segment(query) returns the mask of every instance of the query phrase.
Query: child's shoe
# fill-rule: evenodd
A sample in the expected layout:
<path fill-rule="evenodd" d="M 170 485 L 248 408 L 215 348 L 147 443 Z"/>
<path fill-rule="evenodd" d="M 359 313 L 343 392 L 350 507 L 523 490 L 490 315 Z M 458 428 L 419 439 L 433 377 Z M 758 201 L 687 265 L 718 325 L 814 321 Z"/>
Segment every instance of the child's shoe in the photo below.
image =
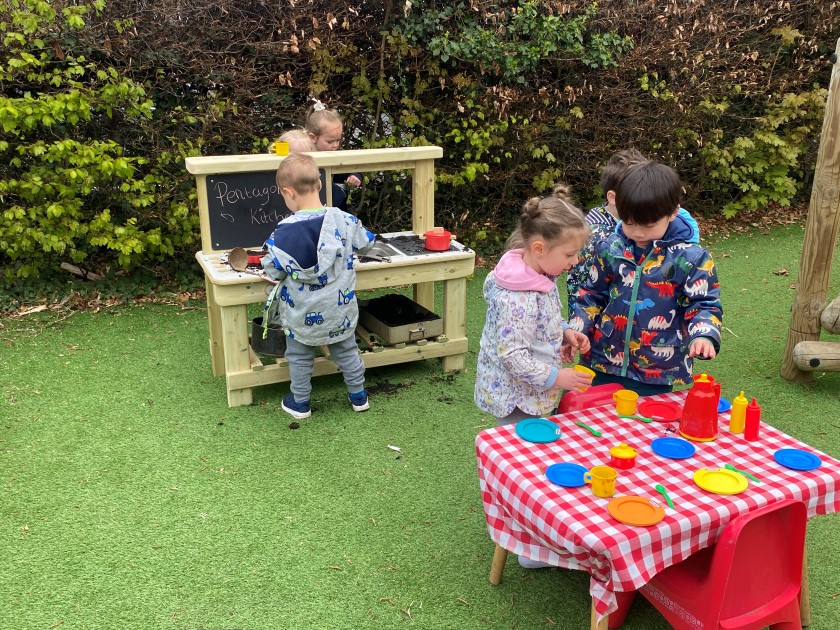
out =
<path fill-rule="evenodd" d="M 311 413 L 310 401 L 300 402 L 296 402 L 292 394 L 288 394 L 283 399 L 281 405 L 282 409 L 296 419 L 304 419 L 310 417 Z"/>
<path fill-rule="evenodd" d="M 523 556 L 518 556 L 518 564 L 523 568 L 528 569 L 532 569 L 553 568 L 553 565 L 530 559 Z"/>
<path fill-rule="evenodd" d="M 363 389 L 362 391 L 354 394 L 350 393 L 348 394 L 348 398 L 355 412 L 360 412 L 368 410 L 370 407 L 366 390 Z"/>

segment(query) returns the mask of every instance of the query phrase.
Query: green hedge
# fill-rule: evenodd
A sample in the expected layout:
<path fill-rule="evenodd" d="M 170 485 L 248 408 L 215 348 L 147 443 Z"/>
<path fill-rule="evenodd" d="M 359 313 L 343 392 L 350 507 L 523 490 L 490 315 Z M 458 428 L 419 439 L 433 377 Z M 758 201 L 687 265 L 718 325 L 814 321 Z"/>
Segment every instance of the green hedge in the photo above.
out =
<path fill-rule="evenodd" d="M 24 277 L 45 277 L 65 260 L 104 274 L 141 265 L 167 268 L 188 261 L 199 242 L 194 182 L 182 165 L 185 156 L 260 152 L 282 131 L 301 124 L 310 97 L 319 97 L 346 117 L 346 148 L 437 144 L 445 149 L 437 167 L 436 220 L 480 251 L 497 251 L 515 220 L 522 202 L 560 180 L 570 183 L 583 207 L 599 202 L 598 172 L 613 151 L 631 146 L 675 166 L 685 180 L 691 211 L 732 215 L 742 210 L 772 210 L 804 200 L 811 181 L 831 66 L 828 59 L 840 34 L 840 8 L 834 3 L 662 3 L 653 1 L 553 2 L 366 2 L 358 5 L 334 0 L 293 4 L 262 0 L 57 1 L 11 0 L 0 9 L 0 31 L 4 44 L 0 66 L 0 261 L 7 284 Z M 371 174 L 356 202 L 365 221 L 378 231 L 407 228 L 410 190 L 404 176 Z"/>

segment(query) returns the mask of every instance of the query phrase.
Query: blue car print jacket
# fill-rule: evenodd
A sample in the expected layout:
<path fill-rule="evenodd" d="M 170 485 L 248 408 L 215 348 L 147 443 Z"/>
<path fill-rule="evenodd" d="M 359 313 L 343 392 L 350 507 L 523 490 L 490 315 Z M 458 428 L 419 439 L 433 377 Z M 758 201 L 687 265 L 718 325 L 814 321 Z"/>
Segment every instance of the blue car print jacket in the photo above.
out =
<path fill-rule="evenodd" d="M 333 207 L 298 212 L 280 222 L 266 242 L 267 253 L 261 261 L 268 276 L 279 281 L 268 298 L 264 312 L 264 321 L 270 324 L 282 324 L 289 336 L 306 345 L 313 346 L 336 343 L 354 335 L 358 319 L 358 304 L 355 294 L 356 279 L 354 254 L 363 253 L 374 245 L 375 235 L 367 230 L 356 217 Z"/>

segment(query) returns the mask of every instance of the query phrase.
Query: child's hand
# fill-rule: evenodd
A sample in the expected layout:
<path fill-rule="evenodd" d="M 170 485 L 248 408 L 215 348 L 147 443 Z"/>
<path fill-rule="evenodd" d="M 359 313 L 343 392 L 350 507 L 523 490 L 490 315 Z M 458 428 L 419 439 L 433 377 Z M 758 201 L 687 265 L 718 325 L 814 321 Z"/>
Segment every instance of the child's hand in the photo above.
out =
<path fill-rule="evenodd" d="M 356 176 L 352 174 L 348 176 L 346 180 L 345 180 L 347 184 L 353 187 L 360 187 L 362 184 L 361 180 Z"/>
<path fill-rule="evenodd" d="M 561 350 L 561 359 L 565 362 L 569 363 L 573 361 L 576 350 L 585 355 L 590 349 L 590 342 L 587 336 L 568 327 L 563 333 L 563 339 L 566 344 Z"/>
<path fill-rule="evenodd" d="M 561 349 L 561 354 L 560 356 L 562 363 L 573 363 L 574 361 L 575 348 L 569 345 L 563 345 Z"/>
<path fill-rule="evenodd" d="M 690 343 L 689 357 L 696 357 L 708 359 L 714 359 L 716 355 L 716 352 L 713 344 L 710 339 L 703 337 L 699 337 Z"/>
<path fill-rule="evenodd" d="M 279 280 L 275 280 L 264 271 L 263 271 L 260 277 L 264 280 L 265 280 L 272 284 L 279 284 Z"/>
<path fill-rule="evenodd" d="M 552 390 L 560 390 L 558 389 L 572 390 L 585 389 L 591 386 L 592 380 L 589 375 L 571 368 L 564 368 L 559 370 L 555 381 L 552 386 Z"/>

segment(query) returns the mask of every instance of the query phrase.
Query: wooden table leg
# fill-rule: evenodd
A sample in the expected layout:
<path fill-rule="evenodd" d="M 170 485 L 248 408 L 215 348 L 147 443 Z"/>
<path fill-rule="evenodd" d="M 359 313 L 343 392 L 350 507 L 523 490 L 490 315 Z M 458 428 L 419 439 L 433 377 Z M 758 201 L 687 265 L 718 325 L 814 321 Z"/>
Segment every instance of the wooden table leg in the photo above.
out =
<path fill-rule="evenodd" d="M 497 544 L 496 546 L 493 557 L 489 579 L 490 583 L 494 585 L 497 585 L 501 583 L 508 551 Z"/>
<path fill-rule="evenodd" d="M 435 311 L 435 282 L 426 282 L 413 285 L 413 291 L 414 301 L 430 311 Z"/>
<path fill-rule="evenodd" d="M 466 337 L 466 312 L 467 278 L 458 278 L 444 281 L 443 309 L 444 333 L 450 340 Z M 449 371 L 464 370 L 466 354 L 455 354 L 443 357 L 443 371 Z"/>
<path fill-rule="evenodd" d="M 246 304 L 220 307 L 220 323 L 222 334 L 222 343 L 225 368 L 228 406 L 232 407 L 252 404 L 253 400 L 252 388 L 232 389 L 227 375 L 238 372 L 246 371 L 251 369 L 249 340 L 248 339 L 248 327 L 249 323 Z"/>
<path fill-rule="evenodd" d="M 215 299 L 214 285 L 206 275 L 205 278 L 206 300 L 209 329 L 209 336 L 211 360 L 211 364 L 213 376 L 221 376 L 225 374 L 225 362 L 221 331 L 220 308 Z"/>
<path fill-rule="evenodd" d="M 608 616 L 606 616 L 602 619 L 600 623 L 597 622 L 597 615 L 595 607 L 595 601 L 593 597 L 591 605 L 590 624 L 590 630 L 608 630 Z"/>
<path fill-rule="evenodd" d="M 800 613 L 801 625 L 805 627 L 810 625 L 810 609 L 809 584 L 807 570 L 807 549 L 803 555 L 802 572 L 800 596 Z"/>

